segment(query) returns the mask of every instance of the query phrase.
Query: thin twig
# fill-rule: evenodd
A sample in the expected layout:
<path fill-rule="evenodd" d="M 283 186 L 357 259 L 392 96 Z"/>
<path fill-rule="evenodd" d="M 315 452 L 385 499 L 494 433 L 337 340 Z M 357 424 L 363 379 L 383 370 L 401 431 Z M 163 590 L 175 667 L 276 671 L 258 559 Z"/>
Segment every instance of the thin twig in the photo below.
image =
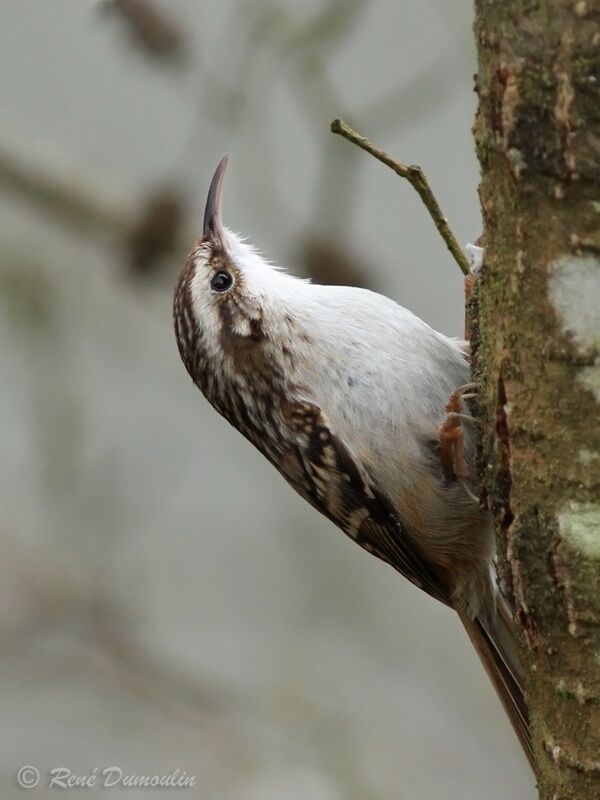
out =
<path fill-rule="evenodd" d="M 468 275 L 470 270 L 467 258 L 451 230 L 429 185 L 425 175 L 419 166 L 402 164 L 394 159 L 382 150 L 376 147 L 365 138 L 361 136 L 340 119 L 336 119 L 331 124 L 331 131 L 342 136 L 366 151 L 385 164 L 401 177 L 407 179 L 420 196 L 436 227 L 463 274 Z"/>

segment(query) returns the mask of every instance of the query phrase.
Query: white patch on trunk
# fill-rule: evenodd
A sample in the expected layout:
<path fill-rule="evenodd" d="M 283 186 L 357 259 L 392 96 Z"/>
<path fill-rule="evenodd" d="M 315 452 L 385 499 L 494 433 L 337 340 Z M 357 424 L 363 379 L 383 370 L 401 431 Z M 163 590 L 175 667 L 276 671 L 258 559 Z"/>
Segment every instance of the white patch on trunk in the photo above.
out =
<path fill-rule="evenodd" d="M 572 502 L 565 506 L 558 516 L 559 528 L 563 539 L 573 548 L 589 559 L 600 560 L 600 504 L 592 503 L 578 503 Z"/>
<path fill-rule="evenodd" d="M 465 246 L 465 250 L 470 266 L 472 272 L 478 272 L 482 269 L 484 254 L 484 248 L 468 242 Z"/>
<path fill-rule="evenodd" d="M 561 318 L 565 334 L 570 337 L 584 350 L 592 349 L 600 346 L 600 260 L 597 256 L 587 255 L 583 256 L 563 256 L 550 265 L 549 300 Z"/>
<path fill-rule="evenodd" d="M 581 384 L 595 396 L 597 402 L 600 403 L 600 364 L 595 364 L 597 365 L 581 368 L 577 374 L 577 381 Z"/>

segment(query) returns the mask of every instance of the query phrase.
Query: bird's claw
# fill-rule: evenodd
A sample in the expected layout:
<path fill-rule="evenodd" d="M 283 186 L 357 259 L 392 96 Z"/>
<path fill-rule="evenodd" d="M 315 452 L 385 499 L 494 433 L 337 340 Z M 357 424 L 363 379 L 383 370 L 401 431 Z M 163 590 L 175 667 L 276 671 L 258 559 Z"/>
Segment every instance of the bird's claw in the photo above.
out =
<path fill-rule="evenodd" d="M 448 402 L 445 407 L 446 413 L 446 418 L 439 428 L 440 448 L 440 458 L 443 476 L 449 483 L 457 480 L 466 481 L 469 477 L 469 470 L 464 455 L 464 436 L 462 428 L 462 420 L 474 422 L 472 417 L 462 412 L 462 404 L 465 399 L 476 396 L 477 385 L 473 383 L 469 383 L 458 388 L 451 394 Z"/>

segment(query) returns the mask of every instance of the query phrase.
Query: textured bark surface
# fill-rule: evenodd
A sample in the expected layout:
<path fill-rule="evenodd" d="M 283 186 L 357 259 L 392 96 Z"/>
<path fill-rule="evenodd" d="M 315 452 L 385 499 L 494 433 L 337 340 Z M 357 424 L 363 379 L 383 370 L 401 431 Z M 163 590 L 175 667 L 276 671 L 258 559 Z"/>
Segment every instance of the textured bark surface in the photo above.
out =
<path fill-rule="evenodd" d="M 475 371 L 481 390 L 481 415 L 492 423 L 483 434 L 480 465 L 484 496 L 494 513 L 499 541 L 501 580 L 515 606 L 522 633 L 541 798 L 584 800 L 600 797 L 600 452 L 598 421 L 600 417 L 600 94 L 600 6 L 597 0 L 477 0 L 475 31 L 479 57 L 478 88 L 479 104 L 475 133 L 482 174 L 480 193 L 485 225 L 485 263 L 472 298 Z"/>

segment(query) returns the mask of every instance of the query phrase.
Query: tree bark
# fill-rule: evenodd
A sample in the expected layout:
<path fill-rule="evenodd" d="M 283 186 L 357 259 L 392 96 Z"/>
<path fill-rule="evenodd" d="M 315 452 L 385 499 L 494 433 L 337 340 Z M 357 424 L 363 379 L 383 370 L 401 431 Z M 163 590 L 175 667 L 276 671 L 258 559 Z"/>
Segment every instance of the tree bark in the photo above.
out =
<path fill-rule="evenodd" d="M 490 424 L 481 435 L 480 470 L 483 497 L 493 511 L 498 539 L 501 584 L 516 610 L 528 680 L 527 695 L 531 713 L 540 797 L 550 800 L 586 800 L 600 797 L 600 363 L 600 5 L 597 0 L 476 0 L 475 31 L 479 61 L 477 84 L 479 103 L 475 134 L 482 175 L 480 195 L 484 219 L 485 259 L 469 305 L 475 376 L 480 387 L 479 412 Z"/>

